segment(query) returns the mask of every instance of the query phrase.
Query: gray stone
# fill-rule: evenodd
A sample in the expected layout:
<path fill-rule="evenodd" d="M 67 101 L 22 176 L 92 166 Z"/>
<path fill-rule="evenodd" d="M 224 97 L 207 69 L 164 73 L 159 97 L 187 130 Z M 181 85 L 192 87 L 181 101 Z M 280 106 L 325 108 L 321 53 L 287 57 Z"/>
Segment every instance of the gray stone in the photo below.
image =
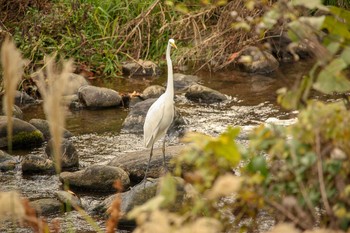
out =
<path fill-rule="evenodd" d="M 146 150 L 133 152 L 128 152 L 121 155 L 111 160 L 107 165 L 112 166 L 120 167 L 128 173 L 130 178 L 132 182 L 138 182 L 142 180 L 145 174 L 149 158 L 150 153 L 150 149 Z M 163 168 L 163 161 L 162 148 L 154 148 L 151 162 L 147 177 L 151 177 L 155 178 L 160 177 L 164 173 Z M 183 145 L 178 145 L 176 146 L 170 146 L 166 147 L 166 161 L 168 169 L 172 170 L 172 165 L 169 163 L 171 159 L 177 156 L 181 152 L 184 147 Z"/>
<path fill-rule="evenodd" d="M 21 163 L 22 171 L 24 173 L 35 173 L 50 172 L 54 170 L 54 165 L 52 161 L 50 160 L 37 155 L 29 155 L 25 156 Z"/>
<path fill-rule="evenodd" d="M 208 104 L 212 103 L 221 102 L 228 99 L 227 98 L 224 94 L 223 94 L 217 91 L 207 87 L 198 84 L 194 84 L 188 88 L 185 97 L 188 99 L 192 101 L 203 103 L 208 103 Z"/>
<path fill-rule="evenodd" d="M 0 171 L 7 171 L 15 169 L 15 168 L 18 163 L 18 162 L 14 157 L 7 153 L 1 150 L 0 151 Z"/>
<path fill-rule="evenodd" d="M 117 106 L 121 105 L 122 99 L 122 98 L 117 91 L 111 89 L 100 87 L 93 86 L 87 85 L 89 86 L 84 86 L 79 89 L 78 94 L 80 101 L 85 104 L 85 106 L 92 108 L 100 108 Z"/>
<path fill-rule="evenodd" d="M 36 211 L 37 214 L 46 216 L 49 215 L 60 213 L 63 209 L 63 206 L 61 202 L 56 199 L 46 198 L 42 198 L 44 199 L 40 199 L 33 201 L 31 201 L 30 204 Z"/>
<path fill-rule="evenodd" d="M 63 168 L 67 168 L 78 167 L 79 165 L 79 158 L 78 153 L 72 142 L 66 139 L 63 139 L 61 145 L 61 167 Z M 53 140 L 51 139 L 47 144 L 46 149 L 45 147 L 45 152 L 49 158 L 53 161 L 55 161 L 54 156 L 53 144 Z"/>
<path fill-rule="evenodd" d="M 63 95 L 67 96 L 68 95 L 77 94 L 79 89 L 84 86 L 90 85 L 89 84 L 89 83 L 83 76 L 73 73 L 71 73 L 68 79 L 68 86 L 63 94 Z"/>
<path fill-rule="evenodd" d="M 34 98 L 28 95 L 26 92 L 16 91 L 15 96 L 15 104 L 20 106 L 28 104 L 32 104 L 36 102 Z"/>
<path fill-rule="evenodd" d="M 62 183 L 67 183 L 71 188 L 73 187 L 83 189 L 93 190 L 97 190 L 103 192 L 114 192 L 113 184 L 115 180 L 121 180 L 123 187 L 126 188 L 129 186 L 130 182 L 129 178 L 127 174 L 123 169 L 116 167 L 101 165 L 94 165 L 82 170 L 74 172 L 62 172 L 60 175 L 60 179 Z"/>
<path fill-rule="evenodd" d="M 131 77 L 134 76 L 150 76 L 159 75 L 161 72 L 160 68 L 154 63 L 150 61 L 146 61 L 140 60 L 137 62 L 129 62 L 122 65 L 122 69 L 123 75 L 127 75 Z"/>
<path fill-rule="evenodd" d="M 49 122 L 47 120 L 41 119 L 32 119 L 28 122 L 31 124 L 39 130 L 43 135 L 46 141 L 47 140 L 51 138 L 49 126 Z M 65 129 L 63 129 L 63 137 L 66 138 L 72 137 L 73 135 L 71 132 Z"/>
<path fill-rule="evenodd" d="M 66 206 L 66 209 L 76 207 L 74 206 L 81 207 L 82 207 L 82 204 L 80 199 L 77 195 L 70 191 L 65 191 L 61 190 L 56 192 L 56 197 L 57 195 L 58 200 Z"/>
<path fill-rule="evenodd" d="M 257 47 L 253 46 L 249 46 L 245 48 L 241 51 L 241 52 L 237 59 L 237 63 L 241 69 L 245 71 L 245 72 L 254 73 L 264 74 L 269 73 L 275 70 L 279 67 L 279 63 L 275 57 L 267 51 L 263 51 Z"/>
<path fill-rule="evenodd" d="M 44 140 L 43 134 L 36 128 L 32 125 L 29 123 L 22 120 L 16 118 L 12 118 L 13 120 L 13 128 L 12 147 L 15 148 L 30 148 L 41 144 Z M 0 148 L 4 148 L 8 146 L 7 131 L 7 117 L 5 116 L 0 116 Z"/>
<path fill-rule="evenodd" d="M 20 107 L 19 107 L 16 105 L 14 105 L 13 108 L 13 117 L 20 119 L 23 119 L 23 112 Z M 0 105 L 0 115 L 6 116 L 4 115 L 6 115 L 3 109 L 3 107 L 1 103 Z"/>
<path fill-rule="evenodd" d="M 146 115 L 150 106 L 157 100 L 155 99 L 147 99 L 147 100 L 140 102 L 136 104 L 132 107 L 123 123 L 123 128 L 122 128 L 125 132 L 132 133 L 143 133 L 143 127 Z M 184 120 L 181 116 L 179 112 L 175 106 L 175 115 L 174 120 L 172 124 L 169 129 L 170 133 L 171 132 L 178 130 L 178 127 L 185 124 Z"/>
<path fill-rule="evenodd" d="M 197 83 L 200 77 L 192 75 L 187 75 L 179 73 L 175 73 L 174 76 L 174 89 L 177 91 L 182 91 L 186 89 L 192 85 Z"/>
<path fill-rule="evenodd" d="M 156 98 L 160 97 L 165 91 L 165 88 L 159 85 L 153 85 L 146 88 L 141 95 L 142 98 L 145 99 Z"/>
<path fill-rule="evenodd" d="M 149 180 L 145 181 L 147 183 L 141 183 L 135 186 L 129 191 L 121 193 L 121 208 L 122 216 L 124 216 L 131 210 L 136 206 L 139 206 L 143 204 L 148 200 L 155 196 L 156 195 L 159 182 L 159 179 L 155 179 L 150 181 Z M 105 214 L 106 212 L 110 207 L 112 203 L 116 197 L 116 193 L 107 198 L 98 205 L 95 207 L 94 211 L 99 213 L 101 214 Z"/>

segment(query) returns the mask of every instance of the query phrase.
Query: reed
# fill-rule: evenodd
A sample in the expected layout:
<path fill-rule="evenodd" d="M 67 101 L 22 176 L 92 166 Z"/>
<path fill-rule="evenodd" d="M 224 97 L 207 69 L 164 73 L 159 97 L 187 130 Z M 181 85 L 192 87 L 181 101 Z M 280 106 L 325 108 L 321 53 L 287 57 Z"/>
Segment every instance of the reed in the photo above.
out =
<path fill-rule="evenodd" d="M 1 62 L 3 70 L 3 83 L 5 91 L 3 101 L 3 109 L 7 117 L 7 127 L 8 149 L 10 151 L 12 151 L 13 123 L 13 118 L 12 120 L 13 115 L 14 99 L 18 84 L 22 77 L 24 68 L 25 61 L 23 60 L 20 51 L 16 47 L 12 40 L 8 37 L 6 37 L 2 45 L 1 50 Z"/>
<path fill-rule="evenodd" d="M 65 107 L 63 102 L 62 97 L 65 91 L 70 88 L 68 79 L 73 70 L 73 61 L 71 60 L 61 62 L 61 69 L 55 63 L 55 56 L 48 56 L 44 62 L 44 66 L 42 69 L 35 73 L 34 79 L 43 98 L 43 106 L 46 117 L 49 123 L 50 133 L 53 141 L 54 155 L 55 168 L 57 173 L 60 173 L 61 169 L 61 146 L 65 121 Z M 45 77 L 43 70 L 45 70 Z"/>

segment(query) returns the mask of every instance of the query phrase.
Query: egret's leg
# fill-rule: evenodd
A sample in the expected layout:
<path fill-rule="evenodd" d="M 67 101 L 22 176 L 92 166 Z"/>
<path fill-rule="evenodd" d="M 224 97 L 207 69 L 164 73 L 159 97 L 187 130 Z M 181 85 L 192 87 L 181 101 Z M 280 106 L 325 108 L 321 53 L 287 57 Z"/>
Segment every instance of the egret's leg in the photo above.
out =
<path fill-rule="evenodd" d="M 150 165 L 151 160 L 153 155 L 153 144 L 151 148 L 148 164 L 145 172 L 145 174 L 143 180 L 142 179 L 141 183 L 146 181 L 148 172 Z"/>
<path fill-rule="evenodd" d="M 166 163 L 165 152 L 165 148 L 166 136 L 164 136 L 163 145 L 162 149 L 163 157 L 163 166 L 165 170 L 166 173 L 168 171 Z"/>

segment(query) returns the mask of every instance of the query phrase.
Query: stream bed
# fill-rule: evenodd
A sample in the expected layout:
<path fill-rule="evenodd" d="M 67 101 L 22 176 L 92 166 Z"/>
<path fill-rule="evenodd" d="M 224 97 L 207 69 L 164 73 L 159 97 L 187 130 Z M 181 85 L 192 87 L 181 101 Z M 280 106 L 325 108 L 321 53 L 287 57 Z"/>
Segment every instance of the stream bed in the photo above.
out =
<path fill-rule="evenodd" d="M 264 122 L 269 118 L 288 119 L 294 117 L 295 113 L 285 111 L 276 104 L 276 90 L 282 87 L 292 87 L 298 77 L 299 78 L 308 70 L 312 61 L 289 64 L 283 64 L 278 71 L 268 75 L 252 75 L 235 71 L 210 73 L 202 71 L 197 74 L 202 85 L 209 87 L 229 96 L 229 100 L 219 104 L 205 105 L 191 102 L 185 98 L 184 94 L 176 94 L 175 104 L 186 121 L 185 131 L 195 131 L 215 136 L 221 133 L 229 126 L 253 126 Z M 124 108 L 110 108 L 108 109 L 68 111 L 66 123 L 66 128 L 74 135 L 71 139 L 79 154 L 79 163 L 80 169 L 95 164 L 104 164 L 125 152 L 144 150 L 142 135 L 130 134 L 123 131 L 122 124 L 127 115 L 129 110 Z M 39 175 L 23 176 L 20 169 L 0 174 L 0 191 L 18 190 L 21 195 L 31 200 L 55 197 L 55 191 L 63 189 L 57 175 Z M 90 82 L 94 85 L 111 88 L 123 93 L 136 91 L 141 92 L 148 86 L 154 84 L 165 85 L 166 75 L 160 77 L 142 78 L 97 79 Z M 74 230 L 82 233 L 95 232 L 80 215 L 73 211 L 60 216 L 53 216 L 48 219 L 60 218 L 67 225 L 71 224 Z M 94 203 L 103 199 L 104 195 L 96 193 L 79 193 L 85 210 L 89 213 L 89 208 Z M 23 109 L 24 120 L 28 121 L 33 118 L 45 119 L 41 104 Z M 18 155 L 18 159 L 29 153 L 36 154 L 44 153 L 45 145 L 30 151 L 14 151 L 10 154 Z M 175 145 L 179 143 L 178 137 L 172 136 L 166 145 Z M 27 228 L 16 228 L 16 230 L 9 230 L 8 232 L 32 232 Z M 104 229 L 104 220 L 97 220 L 99 225 Z M 161 146 L 161 142 L 155 143 L 155 148 Z M 0 232 L 8 231 L 4 229 L 0 227 Z"/>

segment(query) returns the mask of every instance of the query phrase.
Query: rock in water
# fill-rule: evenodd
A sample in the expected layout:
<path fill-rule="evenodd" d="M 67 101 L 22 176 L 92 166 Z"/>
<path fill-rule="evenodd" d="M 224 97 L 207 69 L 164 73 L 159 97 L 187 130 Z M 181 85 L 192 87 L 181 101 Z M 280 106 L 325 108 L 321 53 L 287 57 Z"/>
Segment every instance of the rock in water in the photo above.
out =
<path fill-rule="evenodd" d="M 130 62 L 122 65 L 123 76 L 124 75 L 135 76 L 150 76 L 159 75 L 161 72 L 159 67 L 154 63 L 150 61 L 146 61 L 140 60 L 137 62 Z"/>
<path fill-rule="evenodd" d="M 144 151 L 128 152 L 115 158 L 108 163 L 109 166 L 116 166 L 121 168 L 126 171 L 129 175 L 131 181 L 135 182 L 140 182 L 144 177 L 148 162 L 150 153 L 150 150 L 142 150 Z M 163 171 L 163 157 L 161 148 L 154 148 L 153 155 L 148 173 L 148 177 L 156 178 L 161 176 Z M 166 161 L 169 169 L 171 169 L 169 162 L 171 159 L 175 157 L 181 152 L 184 147 L 183 145 L 179 145 L 175 146 L 170 146 L 166 148 Z"/>
<path fill-rule="evenodd" d="M 49 122 L 47 120 L 41 119 L 32 119 L 28 122 L 31 124 L 37 128 L 37 129 L 41 131 L 46 141 L 47 140 L 51 138 L 49 127 Z M 65 129 L 63 129 L 63 137 L 66 138 L 72 137 L 74 135 L 71 132 Z"/>
<path fill-rule="evenodd" d="M 35 173 L 50 172 L 54 171 L 54 165 L 52 161 L 50 160 L 37 155 L 29 155 L 25 156 L 21 163 L 22 167 L 22 173 Z"/>
<path fill-rule="evenodd" d="M 44 140 L 43 134 L 36 128 L 32 125 L 29 123 L 19 119 L 15 118 L 13 118 L 13 130 L 12 147 L 15 148 L 29 148 L 37 146 L 41 144 Z M 0 148 L 4 148 L 8 146 L 7 129 L 7 117 L 5 116 L 0 116 Z"/>
<path fill-rule="evenodd" d="M 143 131 L 143 127 L 146 115 L 150 106 L 157 100 L 154 98 L 152 99 L 148 99 L 144 101 L 138 103 L 133 106 L 127 116 L 123 123 L 123 130 L 129 133 L 142 133 Z M 178 126 L 186 124 L 184 120 L 175 106 L 175 113 L 174 120 L 172 124 L 169 129 L 170 133 L 172 131 L 176 131 Z"/>
<path fill-rule="evenodd" d="M 80 101 L 90 108 L 97 108 L 112 107 L 121 105 L 122 99 L 122 98 L 117 91 L 108 88 L 98 87 L 87 85 L 89 86 L 84 86 L 80 88 L 78 94 Z"/>
<path fill-rule="evenodd" d="M 197 84 L 193 84 L 195 85 L 190 86 L 185 94 L 186 98 L 192 101 L 203 103 L 208 103 L 208 104 L 220 102 L 227 100 L 227 97 L 223 94 L 217 91 L 207 87 Z"/>
<path fill-rule="evenodd" d="M 275 57 L 267 51 L 263 51 L 257 47 L 253 46 L 249 46 L 249 47 L 244 48 L 240 53 L 239 57 L 237 59 L 237 63 L 240 67 L 240 68 L 246 72 L 264 74 L 269 73 L 275 70 L 279 67 L 279 63 Z"/>
<path fill-rule="evenodd" d="M 79 158 L 78 153 L 72 142 L 66 139 L 63 139 L 61 146 L 61 167 L 63 168 L 67 168 L 78 167 L 79 165 Z M 54 157 L 53 144 L 53 140 L 51 139 L 48 143 L 45 149 L 45 152 L 49 158 L 53 161 L 55 161 Z"/>
<path fill-rule="evenodd" d="M 146 88 L 141 95 L 142 98 L 145 99 L 157 98 L 161 96 L 165 91 L 165 88 L 159 85 L 153 85 Z"/>
<path fill-rule="evenodd" d="M 72 188 L 78 188 L 90 190 L 94 190 L 104 192 L 115 192 L 115 189 L 113 188 L 113 184 L 115 180 L 120 180 L 124 188 L 126 188 L 129 186 L 130 182 L 128 175 L 124 170 L 118 167 L 107 166 L 103 165 L 93 165 L 83 170 L 74 172 L 62 172 L 59 177 L 62 183 L 67 183 Z"/>

